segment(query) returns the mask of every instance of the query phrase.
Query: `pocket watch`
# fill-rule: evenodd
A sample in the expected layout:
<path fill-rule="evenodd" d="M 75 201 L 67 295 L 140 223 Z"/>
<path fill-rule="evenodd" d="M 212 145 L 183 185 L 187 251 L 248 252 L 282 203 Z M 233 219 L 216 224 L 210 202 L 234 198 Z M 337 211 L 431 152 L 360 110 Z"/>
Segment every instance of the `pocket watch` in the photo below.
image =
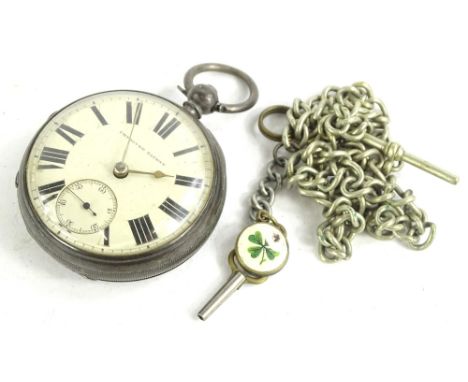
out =
<path fill-rule="evenodd" d="M 258 89 L 250 76 L 235 68 L 220 64 L 203 64 L 192 67 L 185 75 L 183 92 L 188 100 L 180 106 L 160 96 L 141 91 L 120 90 L 97 93 L 77 100 L 52 115 L 39 130 L 26 150 L 16 180 L 20 210 L 28 232 L 44 250 L 70 269 L 88 278 L 112 281 L 130 281 L 148 278 L 172 269 L 188 259 L 204 242 L 213 230 L 221 214 L 226 194 L 226 172 L 223 154 L 215 138 L 199 121 L 201 116 L 215 111 L 230 113 L 239 112 L 252 108 L 258 97 Z M 249 89 L 249 97 L 239 104 L 219 103 L 216 89 L 211 85 L 193 84 L 194 76 L 205 71 L 216 71 L 233 75 L 245 82 Z"/>

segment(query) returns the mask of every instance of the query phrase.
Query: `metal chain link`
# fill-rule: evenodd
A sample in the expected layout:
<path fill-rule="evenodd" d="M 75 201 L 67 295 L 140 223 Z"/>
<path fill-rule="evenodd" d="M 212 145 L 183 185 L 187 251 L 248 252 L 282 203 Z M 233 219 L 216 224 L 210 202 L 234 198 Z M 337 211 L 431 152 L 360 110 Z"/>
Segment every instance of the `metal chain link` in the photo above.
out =
<path fill-rule="evenodd" d="M 275 195 L 281 188 L 283 184 L 283 179 L 285 175 L 286 158 L 280 155 L 279 152 L 283 146 L 281 143 L 275 146 L 273 153 L 273 159 L 268 163 L 265 177 L 260 182 L 258 188 L 251 198 L 251 206 L 249 214 L 252 221 L 257 221 L 261 212 L 266 211 L 270 216 L 272 213 L 272 206 L 275 199 Z"/>
<path fill-rule="evenodd" d="M 267 168 L 267 172 L 251 200 L 250 216 L 254 221 L 262 209 L 270 214 L 275 195 L 285 180 L 289 187 L 296 187 L 301 195 L 310 197 L 323 206 L 324 221 L 318 226 L 319 252 L 322 260 L 335 261 L 351 258 L 352 250 L 351 242 L 355 235 L 365 230 L 378 239 L 399 239 L 413 249 L 422 250 L 430 245 L 435 233 L 435 225 L 427 221 L 426 214 L 414 204 L 415 198 L 411 190 L 403 191 L 396 183 L 394 173 L 402 169 L 404 150 L 397 144 L 388 140 L 388 113 L 383 103 L 373 95 L 371 88 L 366 83 L 357 83 L 347 87 L 326 87 L 321 94 L 306 101 L 296 99 L 286 114 L 289 123 L 282 135 L 282 143 L 275 147 L 273 158 Z M 379 138 L 387 143 L 382 151 L 366 143 L 364 135 Z M 282 147 L 290 154 L 286 157 L 277 155 Z"/>

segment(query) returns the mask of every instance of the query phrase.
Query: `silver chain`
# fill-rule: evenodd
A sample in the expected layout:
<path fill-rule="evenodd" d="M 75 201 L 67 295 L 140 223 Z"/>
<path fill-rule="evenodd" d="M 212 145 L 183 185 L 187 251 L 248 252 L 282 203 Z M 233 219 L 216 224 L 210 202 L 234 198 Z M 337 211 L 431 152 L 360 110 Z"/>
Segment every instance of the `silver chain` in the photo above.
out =
<path fill-rule="evenodd" d="M 272 206 L 275 199 L 275 195 L 282 187 L 285 174 L 285 168 L 287 161 L 285 157 L 280 155 L 280 151 L 283 147 L 283 144 L 277 144 L 273 151 L 273 159 L 268 163 L 265 177 L 260 181 L 257 189 L 251 198 L 251 206 L 249 214 L 252 221 L 257 221 L 260 212 L 265 211 L 270 215 L 272 214 Z"/>
<path fill-rule="evenodd" d="M 285 182 L 290 187 L 296 187 L 301 195 L 309 197 L 323 206 L 324 221 L 318 226 L 319 252 L 322 259 L 328 261 L 336 261 L 350 258 L 352 252 L 351 239 L 365 230 L 377 239 L 389 239 L 396 238 L 404 242 L 412 249 L 423 249 L 431 245 L 435 232 L 435 225 L 427 221 L 426 214 L 414 204 L 415 198 L 411 190 L 404 190 L 397 185 L 394 174 L 402 168 L 403 163 L 401 159 L 404 153 L 399 145 L 388 140 L 388 113 L 383 103 L 374 96 L 370 87 L 362 82 L 348 87 L 326 87 L 321 94 L 306 101 L 296 99 L 286 114 L 289 123 L 282 135 L 282 143 L 276 146 L 273 155 L 274 159 L 267 165 L 267 172 L 251 199 L 250 217 L 255 220 L 262 209 L 270 214 L 275 195 Z M 386 142 L 385 148 L 381 151 L 366 143 L 364 137 L 370 135 Z M 290 154 L 286 157 L 278 154 L 282 148 Z"/>

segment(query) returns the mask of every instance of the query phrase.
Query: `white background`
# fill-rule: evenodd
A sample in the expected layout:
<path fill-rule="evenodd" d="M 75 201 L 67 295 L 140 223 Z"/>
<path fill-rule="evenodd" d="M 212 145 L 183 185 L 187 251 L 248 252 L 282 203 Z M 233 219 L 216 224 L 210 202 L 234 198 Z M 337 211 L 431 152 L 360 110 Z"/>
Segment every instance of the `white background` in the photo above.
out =
<path fill-rule="evenodd" d="M 194 380 L 212 381 L 265 380 L 276 381 L 466 381 L 468 377 L 467 245 L 466 164 L 468 61 L 466 54 L 468 29 L 463 1 L 419 2 L 333 1 L 147 1 L 39 1 L 3 1 L 0 7 L 0 154 L 0 381 L 174 381 Z M 97 91 L 121 88 L 148 90 L 181 103 L 184 97 L 175 90 L 187 69 L 194 64 L 211 61 L 227 63 L 247 71 L 257 82 L 261 95 L 256 108 L 239 115 L 213 115 L 202 118 L 225 150 L 229 184 L 225 209 L 215 232 L 201 251 L 176 270 L 151 280 L 120 284 L 86 280 L 59 265 L 28 236 L 19 214 L 13 181 L 28 142 L 50 113 L 75 99 Z M 360 80 L 367 81 L 387 106 L 391 117 L 390 136 L 411 152 L 459 174 L 462 182 L 454 187 L 406 165 L 398 178 L 403 188 L 413 188 L 419 205 L 438 226 L 437 238 L 428 250 L 416 253 L 396 242 L 380 242 L 363 235 L 353 241 L 354 253 L 349 263 L 323 264 L 317 256 L 316 227 L 322 219 L 319 207 L 291 190 L 283 193 L 274 208 L 276 216 L 289 230 L 291 257 L 285 269 L 261 286 L 245 286 L 205 323 L 196 318 L 196 312 L 229 275 L 226 257 L 240 229 L 247 223 L 247 203 L 273 146 L 256 131 L 257 113 L 267 106 L 312 96 L 328 85 L 347 85 Z M 233 79 L 216 76 L 199 76 L 205 82 L 212 79 L 224 101 L 233 101 L 246 93 Z"/>

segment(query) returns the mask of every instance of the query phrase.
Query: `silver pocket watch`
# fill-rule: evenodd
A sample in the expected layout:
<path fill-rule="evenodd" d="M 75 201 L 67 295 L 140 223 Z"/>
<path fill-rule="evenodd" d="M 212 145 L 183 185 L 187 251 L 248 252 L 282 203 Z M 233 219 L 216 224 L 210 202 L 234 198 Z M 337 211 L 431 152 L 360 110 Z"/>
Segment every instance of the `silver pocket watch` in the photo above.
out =
<path fill-rule="evenodd" d="M 26 150 L 16 180 L 20 210 L 28 231 L 44 250 L 70 269 L 88 278 L 112 281 L 132 281 L 151 277 L 172 269 L 188 259 L 207 239 L 217 223 L 223 207 L 226 193 L 226 169 L 222 151 L 212 134 L 198 121 L 202 115 L 217 111 L 229 113 L 240 112 L 251 108 L 258 99 L 258 89 L 250 76 L 235 68 L 220 64 L 201 64 L 190 69 L 185 75 L 184 84 L 187 101 L 180 106 L 162 97 L 147 92 L 122 90 L 98 93 L 77 100 L 52 115 L 39 130 Z M 218 101 L 216 89 L 209 85 L 194 85 L 193 80 L 196 75 L 205 71 L 223 72 L 236 76 L 247 84 L 250 93 L 246 101 L 236 104 L 223 104 Z"/>

